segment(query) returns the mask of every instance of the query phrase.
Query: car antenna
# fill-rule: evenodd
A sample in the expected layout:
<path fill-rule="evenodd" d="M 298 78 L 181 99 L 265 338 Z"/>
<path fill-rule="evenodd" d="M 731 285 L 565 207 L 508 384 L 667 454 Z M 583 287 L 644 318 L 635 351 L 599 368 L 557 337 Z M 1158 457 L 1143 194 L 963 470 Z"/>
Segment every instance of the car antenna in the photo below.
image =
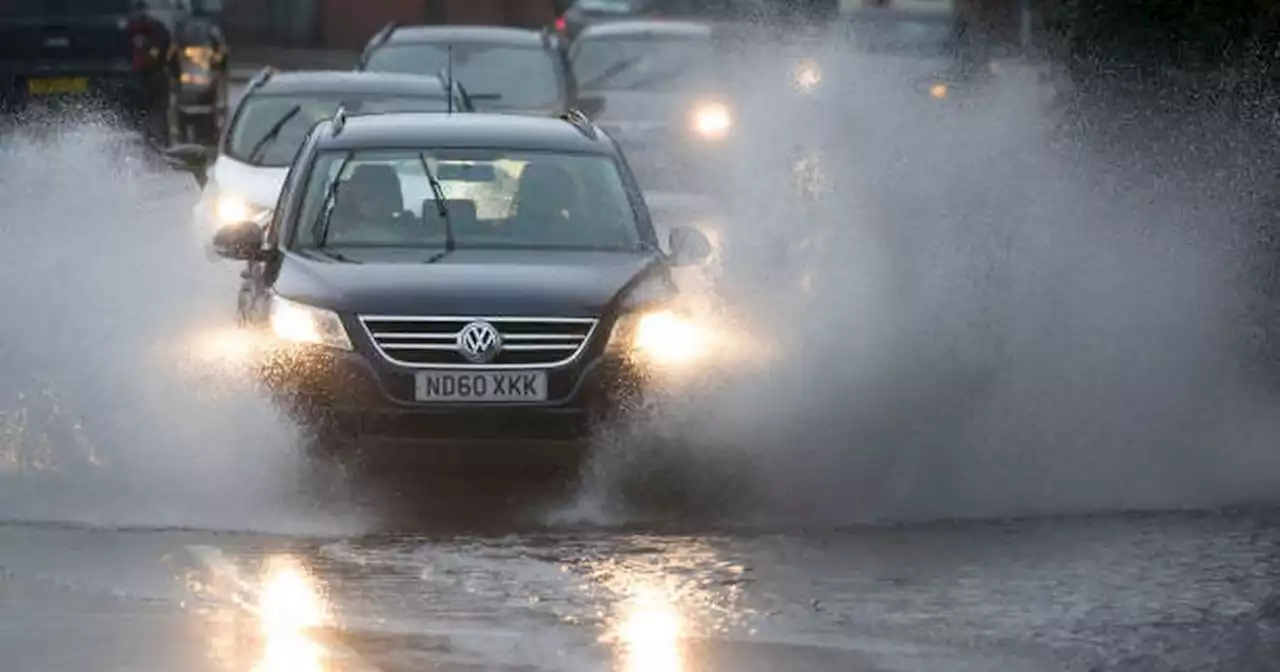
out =
<path fill-rule="evenodd" d="M 453 96 L 454 92 L 453 61 L 453 47 L 451 42 L 447 46 L 446 74 L 448 94 L 447 93 L 448 105 L 447 112 L 450 116 L 454 110 Z"/>
<path fill-rule="evenodd" d="M 346 109 L 345 104 L 339 104 L 332 121 L 332 131 L 331 136 L 334 137 L 338 136 L 343 130 L 348 116 Z"/>

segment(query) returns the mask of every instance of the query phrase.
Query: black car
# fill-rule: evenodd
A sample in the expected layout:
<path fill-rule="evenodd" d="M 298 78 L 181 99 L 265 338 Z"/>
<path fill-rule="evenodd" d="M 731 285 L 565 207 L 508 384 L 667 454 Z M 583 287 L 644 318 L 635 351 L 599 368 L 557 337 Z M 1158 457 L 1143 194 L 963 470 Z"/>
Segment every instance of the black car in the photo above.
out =
<path fill-rule="evenodd" d="M 451 70 L 453 78 L 464 83 L 479 111 L 558 116 L 576 108 L 591 118 L 599 112 L 597 101 L 580 99 L 562 38 L 552 32 L 493 26 L 438 26 L 400 25 L 392 23 L 373 37 L 361 56 L 358 68 L 364 71 L 438 75 Z"/>
<path fill-rule="evenodd" d="M 154 140 L 164 145 L 185 140 L 212 144 L 227 108 L 228 49 L 216 22 L 182 0 L 7 0 L 0 4 L 0 105 L 11 111 L 30 107 L 33 103 L 94 100 L 121 107 L 130 119 L 141 124 Z"/>
<path fill-rule="evenodd" d="M 672 306 L 676 296 L 671 267 L 700 262 L 711 252 L 708 240 L 694 229 L 678 228 L 669 233 L 671 252 L 662 252 L 644 200 L 617 145 L 579 114 L 563 120 L 520 115 L 410 113 L 336 117 L 318 125 L 298 153 L 277 209 L 265 230 L 252 222 L 222 229 L 214 242 L 222 257 L 253 262 L 240 307 L 246 322 L 263 329 L 273 344 L 262 371 L 265 381 L 296 419 L 316 432 L 319 446 L 351 446 L 351 439 L 391 438 L 438 446 L 510 445 L 508 456 L 532 455 L 547 447 L 564 457 L 580 457 L 594 423 L 610 418 L 648 376 L 675 371 L 696 352 L 686 322 Z"/>

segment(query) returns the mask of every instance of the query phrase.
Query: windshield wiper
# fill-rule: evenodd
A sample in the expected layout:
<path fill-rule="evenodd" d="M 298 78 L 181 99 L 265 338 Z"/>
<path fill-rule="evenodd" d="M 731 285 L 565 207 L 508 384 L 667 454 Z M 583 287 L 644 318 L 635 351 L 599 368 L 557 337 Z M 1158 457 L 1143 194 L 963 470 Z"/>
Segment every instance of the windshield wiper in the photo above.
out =
<path fill-rule="evenodd" d="M 425 263 L 434 263 L 456 250 L 456 242 L 452 223 L 443 188 L 441 184 L 430 168 L 425 154 L 419 154 L 420 161 L 433 193 L 438 212 L 445 225 L 445 248 L 443 252 L 434 256 Z"/>
<path fill-rule="evenodd" d="M 634 56 L 617 62 L 598 75 L 585 82 L 579 83 L 578 87 L 580 91 L 585 91 L 598 88 L 603 84 L 614 78 L 618 75 L 644 61 L 646 57 L 640 56 Z"/>
<path fill-rule="evenodd" d="M 325 197 L 322 202 L 318 225 L 319 229 L 316 241 L 317 249 L 323 249 L 327 242 L 332 214 L 335 207 L 337 190 L 342 174 L 353 157 L 352 153 L 348 153 L 343 159 L 332 181 L 327 187 Z"/>
<path fill-rule="evenodd" d="M 275 140 L 280 134 L 287 123 L 300 113 L 302 109 L 301 105 L 295 104 L 281 116 L 265 134 L 255 144 L 249 153 L 247 157 L 250 162 L 255 162 L 260 159 L 260 153 Z"/>

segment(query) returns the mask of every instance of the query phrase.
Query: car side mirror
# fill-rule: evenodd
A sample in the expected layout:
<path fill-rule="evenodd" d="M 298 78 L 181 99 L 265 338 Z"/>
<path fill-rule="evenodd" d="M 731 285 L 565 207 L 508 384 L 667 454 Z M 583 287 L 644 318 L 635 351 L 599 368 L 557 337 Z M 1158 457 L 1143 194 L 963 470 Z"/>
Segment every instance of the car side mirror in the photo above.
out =
<path fill-rule="evenodd" d="M 265 237 L 264 229 L 256 223 L 247 221 L 238 223 L 225 225 L 217 230 L 214 236 L 212 245 L 214 253 L 225 259 L 241 261 L 255 261 L 263 258 Z"/>
<path fill-rule="evenodd" d="M 712 246 L 706 235 L 696 228 L 685 226 L 678 226 L 671 229 L 669 236 L 670 258 L 675 266 L 687 266 L 700 264 L 708 259 L 713 252 Z"/>
<path fill-rule="evenodd" d="M 166 149 L 163 155 L 167 164 L 176 169 L 183 170 L 192 174 L 200 187 L 204 187 L 208 181 L 208 169 L 213 159 L 213 150 L 202 145 L 194 144 L 179 144 Z"/>
<path fill-rule="evenodd" d="M 596 95 L 585 95 L 579 97 L 577 103 L 577 109 L 583 113 L 587 118 L 594 121 L 604 112 L 606 105 L 604 97 Z"/>

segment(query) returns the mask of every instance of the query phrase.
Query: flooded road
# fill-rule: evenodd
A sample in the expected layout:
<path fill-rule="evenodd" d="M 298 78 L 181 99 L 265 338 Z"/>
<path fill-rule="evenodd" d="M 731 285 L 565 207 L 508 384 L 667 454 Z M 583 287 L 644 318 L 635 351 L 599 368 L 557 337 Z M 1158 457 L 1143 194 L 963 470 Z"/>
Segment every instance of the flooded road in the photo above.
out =
<path fill-rule="evenodd" d="M 607 474 L 586 497 L 571 490 L 547 503 L 536 485 L 459 479 L 445 493 L 405 478 L 362 511 L 339 490 L 317 497 L 293 430 L 233 371 L 237 341 L 223 337 L 234 306 L 237 267 L 205 263 L 187 219 L 197 190 L 189 177 L 160 169 L 137 143 L 94 127 L 72 125 L 0 140 L 1 310 L 14 317 L 0 353 L 0 668 L 17 671 L 601 670 L 663 672 L 715 670 L 1280 671 L 1280 514 L 1266 508 L 1227 514 L 1119 514 L 1010 520 L 1008 512 L 1191 508 L 1274 498 L 1280 471 L 1274 447 L 1276 405 L 1239 378 L 1234 326 L 1222 319 L 1233 298 L 1207 242 L 1162 237 L 1146 225 L 1209 217 L 1174 199 L 1153 214 L 1145 194 L 1129 193 L 1097 210 L 1097 222 L 1135 222 L 1135 237 L 1074 226 L 1079 195 L 1045 177 L 1052 190 L 1001 201 L 971 172 L 972 182 L 928 181 L 881 204 L 894 227 L 877 248 L 871 213 L 831 208 L 870 243 L 837 264 L 836 290 L 795 311 L 763 310 L 760 321 L 793 324 L 813 338 L 789 353 L 796 361 L 692 410 L 705 439 L 727 439 L 717 464 L 744 483 L 758 509 L 714 523 L 639 524 L 640 516 L 587 515 L 619 474 Z M 959 202 L 1011 228 L 998 245 L 952 223 Z M 849 527 L 861 518 L 915 519 L 982 515 L 995 521 Z M 1017 249 L 1022 267 L 986 269 L 1006 249 Z M 775 230 L 766 214 L 742 225 L 747 233 Z M 1016 290 L 989 297 L 992 276 Z M 618 460 L 613 471 L 628 472 L 638 461 Z M 783 524 L 755 525 L 774 512 Z M 772 296 L 753 284 L 743 295 Z M 989 312 L 994 326 L 969 319 Z M 874 189 L 895 193 L 888 177 Z"/>
<path fill-rule="evenodd" d="M 935 525 L 786 534 L 747 530 L 693 533 L 594 529 L 316 539 L 241 534 L 23 526 L 0 527 L 0 646 L 16 669 L 357 670 L 602 670 L 670 672 L 700 670 L 1273 670 L 1277 668 L 1275 587 L 1280 518 L 1266 512 L 1228 515 L 1165 515 Z"/>

